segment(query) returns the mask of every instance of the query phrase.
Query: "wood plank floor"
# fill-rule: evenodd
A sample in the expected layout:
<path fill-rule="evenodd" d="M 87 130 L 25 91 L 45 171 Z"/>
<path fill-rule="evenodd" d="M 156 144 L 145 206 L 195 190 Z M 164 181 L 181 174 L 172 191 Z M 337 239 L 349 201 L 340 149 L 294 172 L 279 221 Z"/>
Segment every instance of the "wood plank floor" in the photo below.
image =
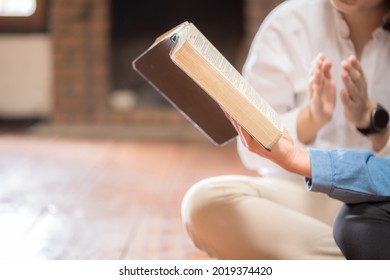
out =
<path fill-rule="evenodd" d="M 222 147 L 216 147 L 206 141 L 156 141 L 112 139 L 97 140 L 54 137 L 9 133 L 0 135 L 0 259 L 191 259 L 207 259 L 206 255 L 196 249 L 187 236 L 180 220 L 180 206 L 181 200 L 188 187 L 200 179 L 210 176 L 235 173 L 240 174 L 254 174 L 244 169 L 235 151 L 235 142 Z"/>

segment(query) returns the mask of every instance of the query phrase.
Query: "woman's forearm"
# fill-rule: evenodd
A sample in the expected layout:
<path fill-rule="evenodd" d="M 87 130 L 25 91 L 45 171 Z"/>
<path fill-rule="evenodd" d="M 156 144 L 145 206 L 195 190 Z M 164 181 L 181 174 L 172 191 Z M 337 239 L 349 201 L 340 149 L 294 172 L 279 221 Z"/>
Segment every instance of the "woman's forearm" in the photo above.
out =
<path fill-rule="evenodd" d="M 317 122 L 314 121 L 309 108 L 307 107 L 302 109 L 298 116 L 297 123 L 297 137 L 300 142 L 306 145 L 310 143 L 315 140 L 317 133 L 321 127 L 322 126 L 315 123 Z"/>

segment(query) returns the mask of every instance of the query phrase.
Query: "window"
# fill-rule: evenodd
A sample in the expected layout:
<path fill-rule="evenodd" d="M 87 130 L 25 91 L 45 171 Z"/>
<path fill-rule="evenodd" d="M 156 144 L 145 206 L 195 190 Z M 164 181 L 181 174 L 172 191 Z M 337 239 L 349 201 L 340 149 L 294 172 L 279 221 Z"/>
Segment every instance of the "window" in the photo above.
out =
<path fill-rule="evenodd" d="M 46 31 L 46 0 L 0 0 L 0 32 L 42 32 Z"/>
<path fill-rule="evenodd" d="M 0 0 L 0 16 L 5 16 L 26 17 L 30 16 L 35 12 L 36 8 L 36 0 L 17 0 L 19 1 L 11 0 Z"/>

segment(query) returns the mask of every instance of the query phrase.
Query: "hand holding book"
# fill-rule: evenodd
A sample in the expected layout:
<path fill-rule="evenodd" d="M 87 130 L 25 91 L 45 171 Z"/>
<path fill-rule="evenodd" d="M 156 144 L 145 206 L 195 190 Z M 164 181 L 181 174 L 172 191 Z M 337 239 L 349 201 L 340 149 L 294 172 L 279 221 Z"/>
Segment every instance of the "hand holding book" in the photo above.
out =
<path fill-rule="evenodd" d="M 288 171 L 310 178 L 311 178 L 311 166 L 309 153 L 306 149 L 296 146 L 287 130 L 284 131 L 281 137 L 271 150 L 266 149 L 243 128 L 238 122 L 231 118 L 229 114 L 226 113 L 227 118 L 229 119 L 237 131 L 243 144 L 248 150 L 272 161 Z"/>

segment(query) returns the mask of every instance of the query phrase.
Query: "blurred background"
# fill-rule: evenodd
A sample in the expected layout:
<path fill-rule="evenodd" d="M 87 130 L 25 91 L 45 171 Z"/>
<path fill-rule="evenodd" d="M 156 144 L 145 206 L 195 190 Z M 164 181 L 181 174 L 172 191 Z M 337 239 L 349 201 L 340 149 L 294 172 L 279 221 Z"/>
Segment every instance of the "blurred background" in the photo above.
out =
<path fill-rule="evenodd" d="M 189 186 L 204 177 L 231 173 L 250 174 L 241 164 L 235 152 L 235 142 L 220 147 L 214 147 L 132 69 L 131 62 L 154 42 L 155 38 L 183 21 L 193 22 L 237 69 L 241 70 L 252 38 L 267 13 L 283 0 L 141 0 L 0 0 L 0 258 L 89 259 L 180 259 L 208 258 L 192 246 L 180 222 L 180 200 Z"/>

